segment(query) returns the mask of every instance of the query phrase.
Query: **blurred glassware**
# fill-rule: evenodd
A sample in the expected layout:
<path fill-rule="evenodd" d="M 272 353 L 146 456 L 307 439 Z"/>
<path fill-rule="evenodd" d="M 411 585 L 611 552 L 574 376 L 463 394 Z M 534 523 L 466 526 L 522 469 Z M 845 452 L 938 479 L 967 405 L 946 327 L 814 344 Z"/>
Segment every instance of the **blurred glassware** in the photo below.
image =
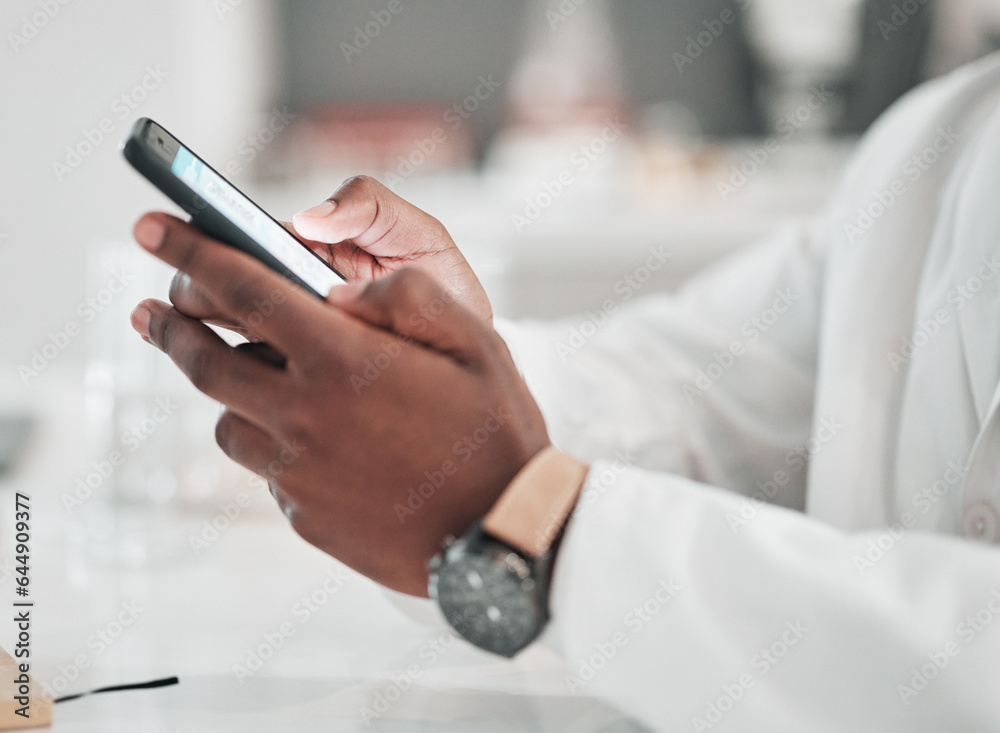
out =
<path fill-rule="evenodd" d="M 511 217 L 515 233 L 521 234 L 538 219 L 550 220 L 590 208 L 614 195 L 627 176 L 632 154 L 632 110 L 626 93 L 617 44 L 606 0 L 591 0 L 585 4 L 565 3 L 555 6 L 531 3 L 525 14 L 523 49 L 512 71 L 502 128 L 492 143 L 485 165 L 494 179 L 506 182 L 497 205 L 516 213 Z"/>
<path fill-rule="evenodd" d="M 134 566 L 176 559 L 188 551 L 188 536 L 207 501 L 218 494 L 220 456 L 211 434 L 218 406 L 195 391 L 166 356 L 142 341 L 129 325 L 129 314 L 141 297 L 166 294 L 171 272 L 133 244 L 101 243 L 88 249 L 86 278 L 89 297 L 79 313 L 86 324 L 88 342 L 85 392 L 89 469 L 74 488 L 76 498 L 84 497 L 78 512 L 87 549 L 96 559 L 116 565 Z"/>
<path fill-rule="evenodd" d="M 925 77 L 944 74 L 985 54 L 1000 50 L 1000 3 L 995 0 L 933 0 L 933 24 L 932 39 Z"/>
<path fill-rule="evenodd" d="M 21 456 L 33 425 L 33 420 L 31 416 L 26 414 L 0 415 L 0 476 L 6 474 L 16 463 Z"/>
<path fill-rule="evenodd" d="M 524 50 L 513 71 L 507 101 L 506 127 L 566 128 L 581 125 L 604 125 L 610 117 L 622 114 L 628 107 L 620 58 L 606 0 L 592 0 L 584 5 L 564 3 L 570 10 L 554 9 L 543 4 L 533 5 L 526 15 Z"/>
<path fill-rule="evenodd" d="M 865 0 L 755 0 L 746 8 L 748 40 L 763 69 L 763 88 L 760 92 L 767 120 L 774 127 L 785 117 L 811 101 L 815 89 L 826 85 L 831 92 L 837 92 L 853 70 L 860 48 L 860 20 Z M 841 106 L 839 97 L 835 97 L 816 107 L 815 102 L 809 107 L 812 113 L 802 126 L 806 131 L 828 132 L 839 118 Z"/>
<path fill-rule="evenodd" d="M 479 150 L 479 133 L 474 114 L 481 102 L 493 91 L 488 80 L 483 80 L 467 98 L 450 104 L 435 102 L 406 102 L 330 103 L 310 108 L 291 124 L 285 167 L 293 179 L 333 170 L 344 176 L 365 173 L 377 176 L 391 188 L 412 176 L 471 169 Z"/>

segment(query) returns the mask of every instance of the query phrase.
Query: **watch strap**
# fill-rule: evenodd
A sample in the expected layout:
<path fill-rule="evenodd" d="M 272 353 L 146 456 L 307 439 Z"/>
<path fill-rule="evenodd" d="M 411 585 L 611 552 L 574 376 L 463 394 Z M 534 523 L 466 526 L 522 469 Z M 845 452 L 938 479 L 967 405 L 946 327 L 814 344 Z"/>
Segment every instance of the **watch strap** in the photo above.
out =
<path fill-rule="evenodd" d="M 482 521 L 482 527 L 486 532 L 532 558 L 539 558 L 549 551 L 575 504 L 589 469 L 587 465 L 549 445 L 538 453 L 518 472 Z"/>

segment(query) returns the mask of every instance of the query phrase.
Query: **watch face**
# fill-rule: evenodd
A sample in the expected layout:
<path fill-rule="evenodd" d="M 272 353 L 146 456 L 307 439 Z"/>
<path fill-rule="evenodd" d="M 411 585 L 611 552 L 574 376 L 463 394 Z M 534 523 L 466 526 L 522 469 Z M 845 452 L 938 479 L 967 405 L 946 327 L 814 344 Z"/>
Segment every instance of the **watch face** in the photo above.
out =
<path fill-rule="evenodd" d="M 466 554 L 442 564 L 436 572 L 435 594 L 446 618 L 456 631 L 476 646 L 509 657 L 528 644 L 538 633 L 542 623 L 541 612 L 531 592 L 534 585 L 531 579 L 523 579 L 499 558 L 488 555 Z"/>

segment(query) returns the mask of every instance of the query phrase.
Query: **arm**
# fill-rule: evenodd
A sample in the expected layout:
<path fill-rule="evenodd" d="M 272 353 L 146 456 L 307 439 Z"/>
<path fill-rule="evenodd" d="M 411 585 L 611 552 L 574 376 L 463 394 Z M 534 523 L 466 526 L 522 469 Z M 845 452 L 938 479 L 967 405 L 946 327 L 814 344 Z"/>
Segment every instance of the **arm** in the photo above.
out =
<path fill-rule="evenodd" d="M 1000 612 L 1000 554 L 992 547 L 896 526 L 875 529 L 877 513 L 857 519 L 857 532 L 842 531 L 812 517 L 739 497 L 704 484 L 707 473 L 688 466 L 726 466 L 726 457 L 744 455 L 752 469 L 755 423 L 731 408 L 754 398 L 745 382 L 716 381 L 711 388 L 716 402 L 685 413 L 682 400 L 671 414 L 689 417 L 659 437 L 684 446 L 678 468 L 651 466 L 685 476 L 648 472 L 652 462 L 642 457 L 631 465 L 604 460 L 595 461 L 576 512 L 568 523 L 556 563 L 551 603 L 554 617 L 546 640 L 568 660 L 567 691 L 598 695 L 633 713 L 656 730 L 881 731 L 991 730 L 1000 716 L 995 691 L 1000 640 L 992 626 Z M 687 364 L 692 343 L 683 331 L 689 318 L 712 334 L 720 321 L 716 301 L 742 304 L 763 273 L 814 271 L 798 282 L 812 283 L 817 297 L 834 301 L 820 272 L 834 261 L 822 255 L 804 269 L 791 251 L 779 258 L 776 244 L 770 254 L 747 255 L 742 267 L 723 266 L 694 283 L 678 299 L 660 298 L 658 319 L 639 332 L 625 315 L 602 330 L 622 335 L 617 344 L 595 335 L 594 368 L 605 368 L 596 353 L 616 354 L 622 373 L 640 374 L 649 354 Z M 919 91 L 880 124 L 863 146 L 825 223 L 826 231 L 838 233 L 875 191 L 882 190 L 941 125 L 977 117 L 976 102 L 995 100 L 995 82 L 972 72 Z M 861 243 L 849 250 L 871 274 L 899 273 L 898 256 L 919 273 L 923 255 L 915 240 L 936 226 L 936 207 L 949 170 L 943 162 L 895 215 L 898 228 L 862 242 L 882 259 L 865 259 Z M 531 325 L 510 339 L 545 412 L 551 414 L 598 403 L 573 367 L 559 382 L 557 357 L 543 355 L 559 335 Z M 758 368 L 744 376 L 769 399 L 759 410 L 778 427 L 798 424 L 784 420 L 785 381 L 770 377 L 770 364 L 796 362 L 796 355 L 814 353 L 821 320 L 813 316 L 782 336 L 777 324 L 760 341 L 777 361 L 746 357 L 742 364 Z M 859 338 L 856 349 L 824 350 L 831 378 L 866 384 L 851 359 L 885 358 Z M 628 432 L 627 414 L 671 409 L 664 392 L 655 392 L 648 409 L 641 391 L 628 391 L 626 411 L 616 402 L 602 407 L 622 416 L 617 425 Z M 873 470 L 871 503 L 919 493 L 923 486 L 882 484 Z M 903 285 L 886 286 L 885 309 L 905 319 L 914 304 Z M 550 429 L 557 443 L 586 445 L 586 432 L 550 416 Z M 837 479 L 865 472 L 828 464 L 822 477 L 829 505 L 837 503 Z M 884 418 L 882 404 L 853 412 L 864 429 Z M 726 470 L 710 481 L 728 490 L 747 486 Z M 851 280 L 841 277 L 836 292 L 842 307 L 852 300 Z M 854 306 L 876 313 L 881 305 L 870 290 Z M 859 318 L 850 325 L 860 334 L 886 324 Z M 707 322 L 687 308 L 692 300 L 713 315 Z M 615 435 L 608 429 L 591 445 L 614 445 Z M 880 432 L 871 427 L 872 453 L 881 451 Z M 933 446 L 912 440 L 908 457 Z M 926 386 L 938 397 L 956 384 Z M 772 460 L 775 478 L 790 468 Z M 720 319 L 725 324 L 739 323 L 746 314 Z M 975 125 L 960 129 L 976 140 Z M 812 420 L 822 431 L 822 414 Z M 858 487 L 844 483 L 844 495 Z M 645 334 L 660 334 L 651 345 Z M 841 334 L 850 346 L 853 333 Z"/>
<path fill-rule="evenodd" d="M 591 481 L 561 543 L 550 603 L 554 619 L 545 638 L 568 662 L 567 691 L 604 697 L 657 730 L 878 731 L 988 730 L 1000 719 L 996 690 L 1000 637 L 1000 556 L 993 548 L 921 533 L 844 533 L 798 513 L 767 505 L 758 507 L 748 523 L 734 532 L 731 519 L 743 510 L 741 498 L 680 478 L 634 468 L 619 474 L 608 461 L 592 466 Z M 872 569 L 859 573 L 859 558 L 876 560 Z M 617 476 L 610 486 L 592 482 L 610 472 Z"/>
<path fill-rule="evenodd" d="M 571 358 L 563 362 L 553 346 L 576 324 L 499 324 L 544 412 L 553 441 L 582 458 L 596 458 L 559 547 L 550 601 L 553 619 L 543 641 L 567 661 L 566 691 L 605 698 L 656 730 L 785 730 L 923 731 L 988 729 L 1000 714 L 995 694 L 1000 638 L 990 627 L 1000 611 L 1000 557 L 993 548 L 896 528 L 851 534 L 806 516 L 734 494 L 770 499 L 756 483 L 788 478 L 777 501 L 795 507 L 805 487 L 806 461 L 796 449 L 810 438 L 812 388 L 823 259 L 809 239 L 788 233 L 693 280 L 678 296 L 657 296 L 616 315 Z M 748 341 L 742 329 L 774 291 L 790 289 L 802 297 L 702 394 L 689 402 L 684 390 L 732 337 Z M 741 466 L 755 475 L 753 482 L 740 477 Z"/>
<path fill-rule="evenodd" d="M 801 509 L 805 484 L 805 462 L 797 452 L 810 438 L 814 388 L 822 255 L 806 227 L 789 227 L 770 241 L 734 256 L 693 279 L 677 295 L 659 295 L 624 303 L 589 338 L 573 340 L 587 318 L 548 323 L 497 322 L 545 416 L 554 443 L 584 460 L 625 458 L 629 464 L 686 476 L 747 495 L 765 494 L 768 500 Z M 788 479 L 773 492 L 774 477 L 781 470 Z"/>

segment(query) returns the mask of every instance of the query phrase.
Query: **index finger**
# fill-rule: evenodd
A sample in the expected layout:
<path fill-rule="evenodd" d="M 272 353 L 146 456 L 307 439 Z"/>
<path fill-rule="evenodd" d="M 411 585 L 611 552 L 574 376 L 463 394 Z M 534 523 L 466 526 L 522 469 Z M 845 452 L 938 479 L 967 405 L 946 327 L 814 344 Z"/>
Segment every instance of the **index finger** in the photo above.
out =
<path fill-rule="evenodd" d="M 245 253 L 214 240 L 173 216 L 161 213 L 151 213 L 143 216 L 135 225 L 134 234 L 136 241 L 155 256 L 182 271 L 200 285 L 205 295 L 217 306 L 220 316 L 242 324 L 260 335 L 290 357 L 309 353 L 311 345 L 321 338 L 323 318 L 304 317 L 304 314 L 337 316 L 339 312 Z"/>
<path fill-rule="evenodd" d="M 221 315 L 218 307 L 207 294 L 202 286 L 191 279 L 187 273 L 177 270 L 169 286 L 169 300 L 179 312 L 189 317 L 232 330 L 235 330 L 252 341 L 258 341 L 263 340 L 254 332 L 227 321 Z M 290 223 L 278 222 L 294 235 L 296 234 Z"/>
<path fill-rule="evenodd" d="M 292 218 L 295 232 L 311 241 L 326 244 L 335 244 L 348 241 L 377 257 L 401 257 L 424 253 L 418 246 L 444 239 L 447 234 L 438 220 L 402 198 L 370 176 L 357 176 L 347 180 L 329 199 L 319 205 L 298 213 Z"/>

